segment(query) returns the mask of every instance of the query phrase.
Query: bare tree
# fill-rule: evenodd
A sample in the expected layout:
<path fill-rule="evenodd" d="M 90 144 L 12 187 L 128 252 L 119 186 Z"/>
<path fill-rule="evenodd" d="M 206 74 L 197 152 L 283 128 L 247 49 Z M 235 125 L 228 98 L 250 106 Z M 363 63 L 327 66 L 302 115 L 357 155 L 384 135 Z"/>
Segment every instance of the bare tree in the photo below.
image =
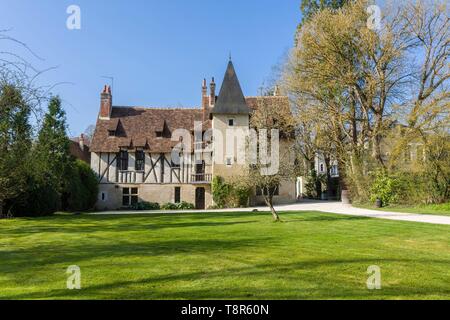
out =
<path fill-rule="evenodd" d="M 267 144 L 261 143 L 261 139 L 258 141 L 259 145 L 255 148 L 259 158 L 257 162 L 250 161 L 248 170 L 246 176 L 242 177 L 242 180 L 247 182 L 249 186 L 256 187 L 261 193 L 267 206 L 270 208 L 274 221 L 280 221 L 280 217 L 274 208 L 273 202 L 273 198 L 276 191 L 282 183 L 295 179 L 296 175 L 294 137 L 295 124 L 290 110 L 289 105 L 276 105 L 271 99 L 263 98 L 259 98 L 258 107 L 251 116 L 250 125 L 258 133 L 269 134 Z M 266 151 L 270 150 L 270 156 L 265 157 Z M 268 167 L 272 167 L 276 166 L 277 169 L 273 171 Z M 278 157 L 273 157 L 275 151 L 278 153 Z M 271 162 L 267 161 L 260 161 L 266 159 L 271 159 Z M 276 143 L 279 142 L 278 149 Z"/>

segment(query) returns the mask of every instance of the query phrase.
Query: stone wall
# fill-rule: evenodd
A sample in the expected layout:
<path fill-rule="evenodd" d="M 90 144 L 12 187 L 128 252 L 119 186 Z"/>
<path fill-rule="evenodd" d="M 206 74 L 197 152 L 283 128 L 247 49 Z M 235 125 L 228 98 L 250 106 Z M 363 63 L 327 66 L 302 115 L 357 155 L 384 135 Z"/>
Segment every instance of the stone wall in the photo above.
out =
<path fill-rule="evenodd" d="M 195 205 L 195 192 L 196 188 L 201 187 L 205 188 L 205 202 L 206 208 L 212 204 L 211 185 L 173 184 L 142 184 L 138 185 L 126 184 L 122 185 L 118 184 L 99 184 L 99 194 L 97 204 L 96 206 L 98 210 L 117 210 L 123 208 L 122 204 L 123 188 L 138 188 L 139 201 L 156 202 L 161 205 L 170 202 L 174 203 L 175 193 L 175 187 L 181 187 L 181 200 Z"/>

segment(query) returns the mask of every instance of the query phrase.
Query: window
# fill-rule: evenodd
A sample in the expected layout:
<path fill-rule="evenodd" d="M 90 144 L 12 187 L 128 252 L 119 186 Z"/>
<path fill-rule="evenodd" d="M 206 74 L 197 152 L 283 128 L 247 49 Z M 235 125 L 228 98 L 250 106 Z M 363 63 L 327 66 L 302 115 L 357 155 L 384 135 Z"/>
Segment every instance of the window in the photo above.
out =
<path fill-rule="evenodd" d="M 163 133 L 161 131 L 157 131 L 156 133 L 156 137 L 159 138 L 161 138 Z"/>
<path fill-rule="evenodd" d="M 122 205 L 125 206 L 131 206 L 137 203 L 138 201 L 138 188 L 123 188 L 123 200 Z"/>
<path fill-rule="evenodd" d="M 124 150 L 123 150 L 119 152 L 117 156 L 118 159 L 117 160 L 118 164 L 117 165 L 119 170 L 125 171 L 128 170 L 128 151 Z"/>
<path fill-rule="evenodd" d="M 107 194 L 105 192 L 101 192 L 101 201 L 106 201 L 107 199 Z"/>
<path fill-rule="evenodd" d="M 233 125 L 234 127 L 234 119 L 228 119 L 228 126 L 232 127 Z"/>
<path fill-rule="evenodd" d="M 338 169 L 337 165 L 333 165 L 331 168 L 331 175 L 337 175 L 338 173 Z"/>
<path fill-rule="evenodd" d="M 135 169 L 137 171 L 144 171 L 145 165 L 145 154 L 143 150 L 137 150 L 136 152 Z"/>
<path fill-rule="evenodd" d="M 278 196 L 279 194 L 279 186 L 275 186 L 277 187 L 272 187 L 271 186 L 270 191 L 271 195 L 273 193 L 274 196 Z M 261 196 L 263 195 L 263 191 L 262 188 L 258 187 L 256 189 L 256 196 Z M 264 194 L 266 194 L 266 190 L 264 190 Z"/>
<path fill-rule="evenodd" d="M 425 159 L 424 146 L 422 145 L 418 145 L 416 151 L 416 161 L 420 163 L 421 163 L 425 160 L 424 157 Z"/>
<path fill-rule="evenodd" d="M 231 166 L 232 164 L 232 158 L 231 157 L 227 157 L 226 160 L 226 164 L 227 166 Z"/>
<path fill-rule="evenodd" d="M 115 130 L 108 130 L 109 137 L 110 136 L 115 136 L 116 133 Z"/>
<path fill-rule="evenodd" d="M 175 187 L 174 203 L 180 203 L 181 201 L 181 187 Z"/>
<path fill-rule="evenodd" d="M 324 172 L 324 165 L 322 162 L 320 165 L 320 172 Z"/>

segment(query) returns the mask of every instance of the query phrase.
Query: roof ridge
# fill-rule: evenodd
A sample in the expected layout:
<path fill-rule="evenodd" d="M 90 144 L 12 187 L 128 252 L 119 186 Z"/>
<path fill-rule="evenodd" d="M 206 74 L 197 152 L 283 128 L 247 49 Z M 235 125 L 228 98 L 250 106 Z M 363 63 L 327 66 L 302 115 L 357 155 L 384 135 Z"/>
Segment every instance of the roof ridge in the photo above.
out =
<path fill-rule="evenodd" d="M 153 110 L 197 110 L 201 111 L 202 110 L 201 107 L 155 107 L 131 106 L 112 106 L 112 108 L 123 108 L 134 109 Z"/>
<path fill-rule="evenodd" d="M 245 96 L 246 100 L 248 98 L 288 98 L 288 96 L 284 95 L 279 95 L 275 96 L 271 95 L 269 96 Z"/>

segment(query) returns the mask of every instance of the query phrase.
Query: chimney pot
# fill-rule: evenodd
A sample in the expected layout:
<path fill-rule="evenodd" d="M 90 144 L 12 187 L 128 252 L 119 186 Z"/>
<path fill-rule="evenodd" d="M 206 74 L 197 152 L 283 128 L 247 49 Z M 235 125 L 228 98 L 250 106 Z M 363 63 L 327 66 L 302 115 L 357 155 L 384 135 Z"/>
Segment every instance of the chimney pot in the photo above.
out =
<path fill-rule="evenodd" d="M 81 134 L 79 140 L 79 145 L 81 150 L 84 151 L 84 144 L 85 146 L 84 139 L 84 134 Z"/>
<path fill-rule="evenodd" d="M 212 77 L 212 80 L 210 84 L 210 106 L 214 106 L 215 104 L 216 97 L 215 92 L 216 85 L 215 82 L 214 77 Z"/>
<path fill-rule="evenodd" d="M 111 88 L 107 85 L 105 85 L 103 90 L 101 94 L 101 101 L 99 117 L 101 119 L 110 119 L 110 117 L 112 109 L 112 99 Z"/>

